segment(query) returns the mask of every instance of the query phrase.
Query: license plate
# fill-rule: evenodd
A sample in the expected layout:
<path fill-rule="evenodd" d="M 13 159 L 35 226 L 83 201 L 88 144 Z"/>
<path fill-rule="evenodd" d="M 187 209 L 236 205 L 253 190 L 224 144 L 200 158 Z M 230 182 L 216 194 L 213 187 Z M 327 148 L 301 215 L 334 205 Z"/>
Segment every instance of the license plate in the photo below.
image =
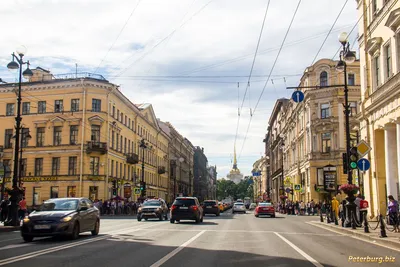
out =
<path fill-rule="evenodd" d="M 51 227 L 51 225 L 34 225 L 34 229 L 50 229 Z"/>
<path fill-rule="evenodd" d="M 144 215 L 152 215 L 154 213 L 144 213 Z"/>
<path fill-rule="evenodd" d="M 188 209 L 188 207 L 180 207 L 180 209 Z"/>
<path fill-rule="evenodd" d="M 268 208 L 263 208 L 264 211 L 268 211 Z"/>
<path fill-rule="evenodd" d="M 206 206 L 206 208 L 212 208 L 212 206 Z"/>

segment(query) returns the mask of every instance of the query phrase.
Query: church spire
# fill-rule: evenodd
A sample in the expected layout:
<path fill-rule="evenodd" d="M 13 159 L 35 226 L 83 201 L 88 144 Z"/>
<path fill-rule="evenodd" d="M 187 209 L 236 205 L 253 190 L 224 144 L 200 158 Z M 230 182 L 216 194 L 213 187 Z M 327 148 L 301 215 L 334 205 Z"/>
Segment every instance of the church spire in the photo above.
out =
<path fill-rule="evenodd" d="M 234 156 L 233 169 L 237 169 L 237 165 L 236 150 L 236 146 L 234 146 Z"/>

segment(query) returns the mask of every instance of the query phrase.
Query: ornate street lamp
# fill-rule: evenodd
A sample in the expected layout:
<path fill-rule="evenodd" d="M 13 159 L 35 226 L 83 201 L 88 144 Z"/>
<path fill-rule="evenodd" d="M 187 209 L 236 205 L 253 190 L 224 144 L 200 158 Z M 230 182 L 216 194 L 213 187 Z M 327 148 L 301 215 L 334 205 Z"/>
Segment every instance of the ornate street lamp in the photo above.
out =
<path fill-rule="evenodd" d="M 9 192 L 11 205 L 10 206 L 8 216 L 4 224 L 6 226 L 19 226 L 20 224 L 18 216 L 18 203 L 21 198 L 22 192 L 18 185 L 18 173 L 20 141 L 21 123 L 22 119 L 21 114 L 21 93 L 22 75 L 26 80 L 33 76 L 33 72 L 30 70 L 29 65 L 30 65 L 29 61 L 25 62 L 23 58 L 26 53 L 26 47 L 21 46 L 16 50 L 17 54 L 12 53 L 12 61 L 8 63 L 7 68 L 11 71 L 15 71 L 19 70 L 18 94 L 17 101 L 17 115 L 15 119 L 16 123 L 15 127 L 16 131 L 15 136 L 14 162 L 13 169 L 12 190 Z M 22 68 L 26 63 L 27 67 L 23 72 Z"/>
<path fill-rule="evenodd" d="M 354 195 L 358 187 L 352 184 L 352 169 L 349 165 L 350 161 L 350 151 L 351 147 L 350 140 L 350 123 L 349 119 L 350 115 L 350 108 L 348 98 L 347 70 L 347 64 L 353 63 L 356 59 L 354 52 L 350 51 L 350 45 L 348 41 L 348 34 L 344 32 L 339 35 L 339 41 L 342 45 L 342 51 L 340 51 L 340 59 L 336 66 L 337 71 L 344 73 L 344 91 L 345 103 L 344 107 L 346 132 L 346 164 L 349 166 L 342 166 L 348 170 L 347 172 L 348 176 L 347 181 L 348 184 L 341 187 L 341 190 L 349 196 L 345 199 L 349 202 L 346 205 L 347 210 L 346 215 L 346 219 L 345 226 L 347 227 L 352 226 L 352 228 L 355 228 L 354 216 L 356 215 L 356 205 L 354 202 L 356 198 Z"/>

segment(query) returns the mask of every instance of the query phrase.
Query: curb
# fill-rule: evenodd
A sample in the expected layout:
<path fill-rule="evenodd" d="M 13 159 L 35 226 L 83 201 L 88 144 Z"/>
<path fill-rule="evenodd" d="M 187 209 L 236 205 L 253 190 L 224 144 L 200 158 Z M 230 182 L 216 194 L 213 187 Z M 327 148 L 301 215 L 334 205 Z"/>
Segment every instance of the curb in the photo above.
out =
<path fill-rule="evenodd" d="M 15 231 L 19 231 L 20 229 L 20 227 L 18 226 L 0 226 L 0 233 L 11 232 Z"/>
<path fill-rule="evenodd" d="M 400 240 L 399 242 L 387 239 L 387 238 L 374 237 L 369 234 L 357 232 L 350 229 L 337 227 L 332 225 L 327 224 L 323 224 L 319 222 L 316 222 L 312 221 L 306 223 L 325 229 L 335 232 L 343 234 L 367 241 L 369 241 L 378 244 L 383 245 L 396 250 L 400 250 Z"/>

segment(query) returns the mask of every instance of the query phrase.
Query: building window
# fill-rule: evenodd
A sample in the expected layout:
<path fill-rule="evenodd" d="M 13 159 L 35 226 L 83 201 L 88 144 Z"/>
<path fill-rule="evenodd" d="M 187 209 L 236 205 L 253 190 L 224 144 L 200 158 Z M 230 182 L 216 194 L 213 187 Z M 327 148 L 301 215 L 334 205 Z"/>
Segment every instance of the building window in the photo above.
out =
<path fill-rule="evenodd" d="M 100 112 L 101 110 L 101 100 L 99 99 L 92 99 L 92 111 L 95 112 Z"/>
<path fill-rule="evenodd" d="M 97 199 L 98 199 L 98 187 L 96 186 L 90 186 L 89 189 L 89 199 L 93 201 Z"/>
<path fill-rule="evenodd" d="M 79 99 L 72 99 L 71 102 L 71 110 L 72 112 L 76 112 L 79 111 L 79 106 L 80 102 Z"/>
<path fill-rule="evenodd" d="M 90 166 L 91 174 L 94 175 L 99 175 L 99 157 L 90 157 Z"/>
<path fill-rule="evenodd" d="M 325 153 L 329 153 L 331 149 L 331 133 L 327 132 L 329 133 L 323 133 L 322 136 L 322 152 Z"/>
<path fill-rule="evenodd" d="M 115 106 L 113 106 L 112 109 L 112 117 L 115 117 L 116 113 L 115 112 Z"/>
<path fill-rule="evenodd" d="M 70 144 L 72 145 L 76 145 L 78 142 L 78 126 L 76 125 L 72 125 L 74 126 L 70 126 Z"/>
<path fill-rule="evenodd" d="M 46 101 L 38 101 L 38 113 L 41 114 L 46 113 Z"/>
<path fill-rule="evenodd" d="M 357 102 L 352 101 L 354 102 L 349 102 L 350 116 L 355 116 L 357 113 Z"/>
<path fill-rule="evenodd" d="M 119 120 L 120 114 L 120 112 L 117 108 L 117 115 L 116 119 Z"/>
<path fill-rule="evenodd" d="M 21 146 L 22 148 L 26 148 L 28 146 L 29 138 L 30 140 L 29 128 L 22 128 L 21 139 Z"/>
<path fill-rule="evenodd" d="M 100 142 L 100 126 L 96 125 L 92 125 L 91 128 L 91 140 L 92 142 L 96 142 L 96 143 Z"/>
<path fill-rule="evenodd" d="M 111 146 L 114 150 L 115 146 L 114 148 L 115 142 L 115 132 L 113 131 L 112 130 L 111 139 L 112 137 L 111 142 Z"/>
<path fill-rule="evenodd" d="M 330 117 L 330 107 L 329 103 L 324 103 L 326 104 L 322 104 L 321 107 L 321 119 L 327 118 Z"/>
<path fill-rule="evenodd" d="M 13 129 L 6 129 L 5 132 L 5 137 L 4 148 L 12 148 L 12 141 L 13 133 Z"/>
<path fill-rule="evenodd" d="M 5 178 L 11 177 L 11 171 L 10 160 L 3 160 L 4 172 L 4 177 L 7 177 Z"/>
<path fill-rule="evenodd" d="M 324 71 L 320 73 L 320 86 L 323 87 L 328 86 L 328 75 L 326 71 Z"/>
<path fill-rule="evenodd" d="M 380 84 L 380 66 L 379 57 L 375 57 L 373 60 L 373 67 L 375 83 L 374 84 L 375 90 Z"/>
<path fill-rule="evenodd" d="M 41 188 L 39 187 L 34 187 L 33 190 L 33 206 L 36 206 L 41 204 L 40 201 L 40 194 Z"/>
<path fill-rule="evenodd" d="M 128 118 L 128 128 L 131 128 L 131 120 L 132 119 Z"/>
<path fill-rule="evenodd" d="M 76 197 L 76 186 L 68 186 L 67 189 L 67 197 Z"/>
<path fill-rule="evenodd" d="M 118 152 L 119 148 L 119 133 L 116 133 L 116 145 L 115 150 L 117 150 Z"/>
<path fill-rule="evenodd" d="M 60 158 L 58 157 L 54 157 L 56 158 L 52 158 L 52 175 L 59 175 L 60 167 Z"/>
<path fill-rule="evenodd" d="M 126 155 L 127 147 L 127 139 L 125 136 L 124 141 L 124 152 Z"/>
<path fill-rule="evenodd" d="M 58 126 L 56 127 L 54 127 L 53 140 L 53 144 L 54 146 L 58 146 L 61 145 L 62 139 L 62 127 Z"/>
<path fill-rule="evenodd" d="M 12 116 L 14 115 L 15 105 L 14 103 L 7 103 L 6 108 L 6 116 Z"/>
<path fill-rule="evenodd" d="M 58 198 L 59 196 L 59 187 L 57 186 L 53 186 L 51 187 L 50 198 Z"/>
<path fill-rule="evenodd" d="M 22 115 L 25 115 L 30 113 L 30 102 L 23 102 L 22 105 Z"/>
<path fill-rule="evenodd" d="M 54 112 L 59 113 L 63 112 L 63 100 L 55 100 L 54 111 Z"/>
<path fill-rule="evenodd" d="M 385 78 L 387 79 L 391 77 L 392 75 L 392 67 L 391 50 L 391 46 L 389 43 L 388 45 L 384 47 L 385 65 Z"/>
<path fill-rule="evenodd" d="M 39 176 L 43 175 L 43 158 L 35 158 L 35 176 Z"/>
<path fill-rule="evenodd" d="M 111 160 L 111 172 L 110 176 L 113 177 L 114 177 L 114 160 Z"/>
<path fill-rule="evenodd" d="M 36 137 L 36 146 L 38 147 L 42 147 L 44 146 L 45 138 L 45 127 L 39 127 L 37 128 Z"/>
<path fill-rule="evenodd" d="M 355 74 L 350 73 L 349 75 L 348 73 L 348 85 L 350 86 L 354 86 L 355 84 Z"/>
<path fill-rule="evenodd" d="M 69 175 L 76 175 L 77 173 L 77 157 L 75 156 L 73 157 L 69 157 L 68 174 Z"/>
<path fill-rule="evenodd" d="M 21 177 L 25 177 L 26 176 L 27 164 L 27 159 L 25 158 L 26 159 L 21 159 L 20 174 Z"/>
<path fill-rule="evenodd" d="M 372 0 L 372 4 L 371 2 L 372 6 L 372 12 L 374 16 L 376 14 L 374 13 L 378 11 L 377 3 L 377 0 Z"/>

